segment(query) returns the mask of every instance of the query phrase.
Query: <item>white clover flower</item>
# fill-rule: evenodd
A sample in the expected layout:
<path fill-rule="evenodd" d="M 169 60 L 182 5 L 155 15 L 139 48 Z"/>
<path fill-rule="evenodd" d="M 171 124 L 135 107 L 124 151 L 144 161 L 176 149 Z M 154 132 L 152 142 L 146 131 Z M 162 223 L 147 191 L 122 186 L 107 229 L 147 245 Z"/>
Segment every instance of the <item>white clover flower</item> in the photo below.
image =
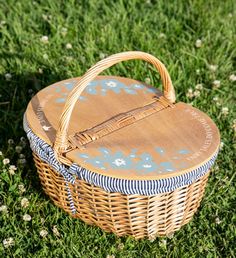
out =
<path fill-rule="evenodd" d="M 216 96 L 217 97 L 213 97 L 213 101 L 216 102 L 220 99 Z"/>
<path fill-rule="evenodd" d="M 72 44 L 71 43 L 67 43 L 66 45 L 66 49 L 72 49 Z"/>
<path fill-rule="evenodd" d="M 3 159 L 3 164 L 6 165 L 10 163 L 10 159 L 6 158 Z"/>
<path fill-rule="evenodd" d="M 39 74 L 43 74 L 43 69 L 41 68 L 39 68 L 38 71 Z"/>
<path fill-rule="evenodd" d="M 219 218 L 217 217 L 215 220 L 216 225 L 217 224 L 220 224 L 221 222 Z"/>
<path fill-rule="evenodd" d="M 200 95 L 200 91 L 199 90 L 195 90 L 193 93 L 193 94 L 195 97 L 199 97 Z"/>
<path fill-rule="evenodd" d="M 16 146 L 15 149 L 17 153 L 21 153 L 22 149 L 22 146 Z"/>
<path fill-rule="evenodd" d="M 43 54 L 43 59 L 46 59 L 44 60 L 48 59 L 48 55 L 47 54 Z"/>
<path fill-rule="evenodd" d="M 101 52 L 99 55 L 100 60 L 101 59 L 104 59 L 106 56 L 106 54 Z"/>
<path fill-rule="evenodd" d="M 68 62 L 72 62 L 73 61 L 73 57 L 71 56 L 66 56 L 67 63 Z"/>
<path fill-rule="evenodd" d="M 61 29 L 61 33 L 63 36 L 67 36 L 66 35 L 68 31 L 68 29 L 64 27 Z"/>
<path fill-rule="evenodd" d="M 39 232 L 40 236 L 44 238 L 48 235 L 48 231 L 43 229 L 44 230 L 42 230 Z"/>
<path fill-rule="evenodd" d="M 21 142 L 24 143 L 25 143 L 26 140 L 25 137 L 22 136 L 20 139 Z"/>
<path fill-rule="evenodd" d="M 236 81 L 236 75 L 235 74 L 231 74 L 229 77 L 229 80 L 232 81 Z"/>
<path fill-rule="evenodd" d="M 22 158 L 20 158 L 19 160 L 18 158 L 18 163 L 22 165 L 24 165 L 26 163 L 26 159 Z"/>
<path fill-rule="evenodd" d="M 31 217 L 29 214 L 25 214 L 23 217 L 23 220 L 27 222 L 31 221 L 32 218 Z"/>
<path fill-rule="evenodd" d="M 233 122 L 232 128 L 234 131 L 235 133 L 236 131 L 236 119 L 234 119 Z"/>
<path fill-rule="evenodd" d="M 200 69 L 197 69 L 196 72 L 199 76 L 200 73 Z"/>
<path fill-rule="evenodd" d="M 17 170 L 17 167 L 14 165 L 10 165 L 9 169 L 16 170 Z"/>
<path fill-rule="evenodd" d="M 228 107 L 222 107 L 221 112 L 223 115 L 227 116 L 229 114 L 229 110 Z"/>
<path fill-rule="evenodd" d="M 14 140 L 12 139 L 8 139 L 8 143 L 9 145 L 13 145 L 14 144 Z"/>
<path fill-rule="evenodd" d="M 13 76 L 9 73 L 6 73 L 5 75 L 5 79 L 8 81 L 10 81 L 12 77 Z"/>
<path fill-rule="evenodd" d="M 198 49 L 199 48 L 202 46 L 202 40 L 201 39 L 197 39 L 195 43 L 195 45 Z"/>
<path fill-rule="evenodd" d="M 4 239 L 3 242 L 4 247 L 7 248 L 14 245 L 15 243 L 13 238 L 11 236 L 10 238 Z"/>
<path fill-rule="evenodd" d="M 218 66 L 219 65 L 215 65 L 211 64 L 208 66 L 210 71 L 215 72 L 217 70 Z"/>
<path fill-rule="evenodd" d="M 146 84 L 150 84 L 151 82 L 150 78 L 145 78 L 145 82 Z"/>
<path fill-rule="evenodd" d="M 161 245 L 166 246 L 167 242 L 165 239 L 162 239 L 161 241 Z"/>
<path fill-rule="evenodd" d="M 219 88 L 221 84 L 220 80 L 214 80 L 213 83 L 212 83 L 214 88 Z"/>
<path fill-rule="evenodd" d="M 22 198 L 21 203 L 21 207 L 26 208 L 29 206 L 29 200 L 26 198 Z"/>
<path fill-rule="evenodd" d="M 164 33 L 160 33 L 159 36 L 159 38 L 166 38 L 166 35 Z"/>
<path fill-rule="evenodd" d="M 48 20 L 48 16 L 46 14 L 42 14 L 42 18 L 46 21 Z"/>
<path fill-rule="evenodd" d="M 0 205 L 0 212 L 7 213 L 8 213 L 8 207 L 6 205 L 2 205 L 1 207 Z"/>
<path fill-rule="evenodd" d="M 41 40 L 42 43 L 47 44 L 48 42 L 48 36 L 42 36 L 40 40 Z"/>
<path fill-rule="evenodd" d="M 119 243 L 118 246 L 118 247 L 119 250 L 123 250 L 124 248 L 124 244 L 123 243 Z"/>
<path fill-rule="evenodd" d="M 195 87 L 195 89 L 201 91 L 203 89 L 203 85 L 201 84 L 197 84 Z"/>
<path fill-rule="evenodd" d="M 19 184 L 18 187 L 19 190 L 21 194 L 25 192 L 26 190 L 23 184 Z"/>
<path fill-rule="evenodd" d="M 9 168 L 8 172 L 9 172 L 10 175 L 15 175 L 15 170 Z"/>
<path fill-rule="evenodd" d="M 192 98 L 194 97 L 193 93 L 193 89 L 191 88 L 189 88 L 186 94 L 187 97 L 191 99 Z"/>
<path fill-rule="evenodd" d="M 220 150 L 222 150 L 224 146 L 224 142 L 221 141 L 220 144 Z"/>
<path fill-rule="evenodd" d="M 54 225 L 52 229 L 53 233 L 55 236 L 60 237 L 60 232 L 58 230 L 56 225 Z"/>

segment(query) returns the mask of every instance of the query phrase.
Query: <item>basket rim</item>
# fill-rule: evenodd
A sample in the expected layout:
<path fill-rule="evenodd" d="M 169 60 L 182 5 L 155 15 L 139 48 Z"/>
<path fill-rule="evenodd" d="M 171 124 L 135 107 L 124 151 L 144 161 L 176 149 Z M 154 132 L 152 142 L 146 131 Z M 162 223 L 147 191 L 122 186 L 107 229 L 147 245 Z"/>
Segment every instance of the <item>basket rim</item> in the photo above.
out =
<path fill-rule="evenodd" d="M 27 122 L 26 116 L 24 114 L 24 119 L 23 126 L 29 140 L 32 151 L 38 155 L 40 159 L 47 163 L 52 167 L 60 174 L 64 177 L 66 181 L 70 183 L 75 184 L 77 178 L 81 179 L 89 183 L 99 187 L 109 192 L 119 192 L 125 194 L 138 194 L 148 196 L 154 195 L 162 193 L 167 193 L 181 187 L 186 186 L 191 184 L 206 174 L 213 165 L 218 154 L 219 149 L 215 152 L 213 156 L 205 163 L 197 168 L 187 173 L 172 177 L 152 180 L 148 179 L 147 180 L 143 179 L 143 180 L 134 179 L 132 180 L 112 177 L 103 175 L 80 166 L 79 164 L 74 163 L 70 166 L 66 166 L 58 161 L 55 156 L 54 151 L 50 145 L 36 135 L 29 126 Z"/>

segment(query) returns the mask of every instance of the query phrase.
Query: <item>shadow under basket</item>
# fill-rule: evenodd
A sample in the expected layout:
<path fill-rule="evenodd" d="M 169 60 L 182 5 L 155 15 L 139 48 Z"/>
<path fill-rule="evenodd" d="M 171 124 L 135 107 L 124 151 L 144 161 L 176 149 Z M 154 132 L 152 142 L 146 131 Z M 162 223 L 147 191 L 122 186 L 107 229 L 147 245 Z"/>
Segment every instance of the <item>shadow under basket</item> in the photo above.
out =
<path fill-rule="evenodd" d="M 82 77 L 70 79 L 58 82 L 43 89 L 34 96 L 28 105 L 24 118 L 24 128 L 27 134 L 41 182 L 44 190 L 57 206 L 63 209 L 72 216 L 92 225 L 96 225 L 107 232 L 112 232 L 119 236 L 130 235 L 137 239 L 146 237 L 150 239 L 171 234 L 190 221 L 199 206 L 203 196 L 210 170 L 217 156 L 220 143 L 220 137 L 218 129 L 213 121 L 204 113 L 190 105 L 180 102 L 176 103 L 174 89 L 169 75 L 164 65 L 156 58 L 146 53 L 133 51 L 116 54 L 102 60 L 88 70 Z M 164 89 L 163 93 L 155 87 L 133 79 L 114 76 L 98 76 L 102 71 L 119 62 L 132 59 L 142 59 L 154 65 L 160 73 Z"/>
<path fill-rule="evenodd" d="M 57 206 L 63 209 L 72 216 L 78 218 L 91 225 L 96 225 L 107 232 L 112 232 L 119 236 L 131 235 L 137 239 L 146 237 L 150 238 L 158 236 L 165 236 L 171 234 L 179 229 L 190 221 L 199 206 L 203 196 L 208 178 L 209 172 L 192 184 L 176 189 L 172 192 L 148 196 L 139 195 L 135 194 L 127 195 L 119 193 L 110 193 L 105 191 L 101 188 L 87 183 L 83 180 L 76 179 L 75 185 L 68 183 L 76 209 L 76 214 L 73 215 L 70 208 L 70 202 L 68 198 L 67 187 L 64 178 L 53 169 L 46 163 L 41 160 L 34 152 L 33 155 L 41 183 L 45 192 Z"/>

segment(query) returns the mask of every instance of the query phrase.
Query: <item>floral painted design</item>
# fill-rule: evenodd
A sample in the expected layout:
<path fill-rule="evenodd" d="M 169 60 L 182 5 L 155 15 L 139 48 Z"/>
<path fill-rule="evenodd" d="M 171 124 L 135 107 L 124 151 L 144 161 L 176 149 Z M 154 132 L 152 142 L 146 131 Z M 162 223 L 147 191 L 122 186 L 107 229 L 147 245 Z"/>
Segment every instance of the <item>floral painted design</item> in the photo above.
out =
<path fill-rule="evenodd" d="M 151 155 L 147 153 L 144 153 L 140 155 L 140 159 L 135 165 L 135 170 L 140 172 L 138 173 L 141 174 L 145 174 L 154 172 L 160 170 L 157 168 L 159 168 L 157 164 L 153 161 L 153 159 Z"/>
<path fill-rule="evenodd" d="M 153 88 L 149 88 L 146 86 L 140 83 L 141 84 L 136 84 L 126 85 L 118 80 L 114 79 L 102 79 L 100 80 L 95 80 L 89 83 L 87 87 L 85 88 L 85 92 L 91 95 L 95 95 L 106 96 L 106 95 L 108 91 L 112 91 L 117 94 L 122 93 L 120 92 L 124 91 L 128 94 L 135 95 L 138 91 L 142 91 L 143 93 L 148 94 L 153 93 L 153 94 L 157 93 L 157 89 Z M 71 81 L 60 84 L 58 84 L 51 86 L 56 93 L 60 94 L 60 97 L 56 98 L 56 103 L 64 103 L 67 97 L 70 92 L 74 87 L 76 83 L 76 81 Z M 82 95 L 79 98 L 80 101 L 85 101 L 86 97 Z"/>
<path fill-rule="evenodd" d="M 137 171 L 137 173 L 141 175 L 145 175 L 151 173 L 166 173 L 176 171 L 176 170 L 185 168 L 187 165 L 185 162 L 181 161 L 186 154 L 190 153 L 190 151 L 182 149 L 177 151 L 175 156 L 172 157 L 173 162 L 168 161 L 164 162 L 158 162 L 160 163 L 155 162 L 153 157 L 149 153 L 145 153 L 137 154 L 137 149 L 132 149 L 129 155 L 125 155 L 122 151 L 117 151 L 113 153 L 112 151 L 107 148 L 98 148 L 99 155 L 95 156 L 96 157 L 91 157 L 87 154 L 83 153 L 77 153 L 78 156 L 83 159 L 84 163 L 90 164 L 97 168 L 104 170 L 114 169 L 115 170 L 119 170 L 127 172 L 128 169 Z M 156 147 L 157 156 L 155 156 L 155 160 L 158 160 L 158 157 L 163 157 L 165 154 L 164 148 Z M 180 160 L 180 162 L 176 164 L 175 160 Z"/>
<path fill-rule="evenodd" d="M 106 148 L 99 148 L 99 152 L 102 154 L 93 158 L 89 157 L 89 155 L 85 154 L 82 153 L 78 154 L 81 158 L 83 158 L 85 163 L 89 163 L 95 167 L 102 169 L 106 169 L 108 164 L 110 168 L 121 170 L 124 169 L 131 169 L 133 164 L 132 160 L 135 156 L 134 149 L 129 156 L 126 156 L 120 151 L 113 153 L 108 149 Z"/>
<path fill-rule="evenodd" d="M 62 84 L 56 84 L 48 88 L 51 89 L 49 88 L 53 87 L 53 90 L 55 90 L 55 92 L 61 95 L 61 96 L 55 99 L 55 102 L 58 103 L 63 103 L 65 102 L 68 95 L 72 90 L 73 89 L 75 84 L 76 84 L 76 81 L 69 81 L 71 82 L 66 82 Z M 86 99 L 82 96 L 80 96 L 79 98 L 80 100 L 84 100 Z"/>

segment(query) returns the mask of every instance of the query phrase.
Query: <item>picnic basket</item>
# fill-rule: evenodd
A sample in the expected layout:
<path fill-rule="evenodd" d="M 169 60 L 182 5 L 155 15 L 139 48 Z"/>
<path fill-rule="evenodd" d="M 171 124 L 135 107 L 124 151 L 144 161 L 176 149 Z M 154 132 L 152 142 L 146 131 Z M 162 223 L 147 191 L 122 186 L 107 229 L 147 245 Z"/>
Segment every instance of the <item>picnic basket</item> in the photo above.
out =
<path fill-rule="evenodd" d="M 204 113 L 190 105 L 181 102 L 175 103 L 175 92 L 169 75 L 164 65 L 155 57 L 147 53 L 136 51 L 131 51 L 112 55 L 100 61 L 89 69 L 82 77 L 60 81 L 41 90 L 30 101 L 24 116 L 24 128 L 28 137 L 39 176 L 43 189 L 56 205 L 62 208 L 72 216 L 80 219 L 89 224 L 96 225 L 108 232 L 113 232 L 119 236 L 131 235 L 137 239 L 145 237 L 151 238 L 171 234 L 190 221 L 200 204 L 211 168 L 217 156 L 220 140 L 218 129 L 212 120 Z M 132 59 L 140 59 L 150 63 L 159 71 L 163 86 L 163 93 L 155 87 L 133 79 L 114 76 L 99 76 L 101 72 L 117 63 Z"/>

